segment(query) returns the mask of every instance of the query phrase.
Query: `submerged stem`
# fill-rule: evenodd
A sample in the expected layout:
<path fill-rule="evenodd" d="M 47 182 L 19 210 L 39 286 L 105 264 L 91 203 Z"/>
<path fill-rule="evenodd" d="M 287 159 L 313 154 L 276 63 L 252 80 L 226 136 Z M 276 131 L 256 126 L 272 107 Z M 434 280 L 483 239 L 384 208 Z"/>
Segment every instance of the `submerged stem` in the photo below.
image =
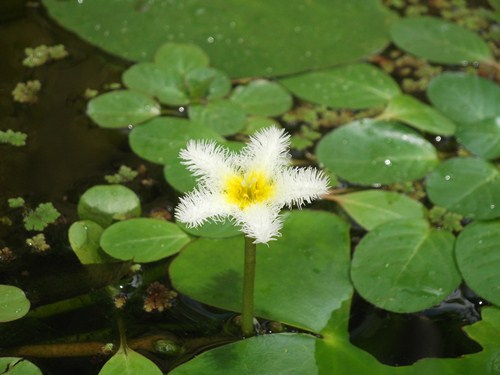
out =
<path fill-rule="evenodd" d="M 245 337 L 253 336 L 255 334 L 253 322 L 254 308 L 254 288 L 255 278 L 256 256 L 256 244 L 253 243 L 253 239 L 245 236 L 245 247 L 244 264 L 243 287 L 242 321 L 242 332 Z"/>

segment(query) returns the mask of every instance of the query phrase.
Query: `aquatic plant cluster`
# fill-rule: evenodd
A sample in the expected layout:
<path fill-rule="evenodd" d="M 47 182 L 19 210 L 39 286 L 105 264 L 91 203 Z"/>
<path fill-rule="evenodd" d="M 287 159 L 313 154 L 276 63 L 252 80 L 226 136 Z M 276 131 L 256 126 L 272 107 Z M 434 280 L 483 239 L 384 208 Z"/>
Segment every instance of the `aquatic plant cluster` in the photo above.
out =
<path fill-rule="evenodd" d="M 145 173 L 122 164 L 116 174 L 104 176 L 108 184 L 95 185 L 82 192 L 77 209 L 79 220 L 70 224 L 68 236 L 71 249 L 84 267 L 115 267 L 118 278 L 103 284 L 120 338 L 108 337 L 105 345 L 77 342 L 74 350 L 106 357 L 99 374 L 280 374 L 497 374 L 500 326 L 500 286 L 498 245 L 500 241 L 500 58 L 494 35 L 500 18 L 500 3 L 492 0 L 488 9 L 468 7 L 464 1 L 351 1 L 332 0 L 286 5 L 279 1 L 256 2 L 253 7 L 241 1 L 184 2 L 67 2 L 44 0 L 50 16 L 83 38 L 107 51 L 134 61 L 122 74 L 123 83 L 85 92 L 87 116 L 99 127 L 127 134 L 130 149 L 140 158 L 163 169 L 164 185 L 171 187 L 177 208 L 146 210 L 130 183 Z M 467 289 L 476 297 L 482 320 L 464 322 L 463 331 L 483 349 L 454 358 L 425 358 L 407 366 L 391 367 L 350 342 L 349 323 L 353 298 L 360 298 L 381 310 L 401 314 L 417 314 L 448 302 L 455 292 Z M 149 283 L 140 304 L 144 313 L 166 321 L 182 297 L 234 314 L 229 333 L 212 335 L 214 342 L 163 331 L 144 339 L 128 328 L 136 300 L 118 283 L 122 277 Z M 0 322 L 56 315 L 95 303 L 82 297 L 31 309 L 25 293 L 14 285 L 0 285 Z M 42 231 L 61 217 L 49 201 L 30 209 L 22 197 L 12 197 L 7 203 L 14 214 L 22 215 L 26 230 L 37 232 L 25 241 L 38 254 L 52 251 Z M 252 243 L 257 255 L 253 314 L 257 319 L 255 337 L 237 329 L 247 262 L 243 250 Z M 38 347 L 6 348 L 0 367 L 18 369 L 24 374 L 41 374 L 41 370 L 22 357 L 36 358 L 35 350 L 68 353 L 56 343 L 43 343 Z M 32 67 L 72 56 L 62 45 L 26 48 L 25 65 Z M 37 105 L 37 95 L 43 95 L 40 82 L 30 81 L 13 89 L 14 100 L 25 106 Z M 294 36 L 285 52 L 263 25 L 279 13 L 290 17 L 272 30 L 284 38 L 284 28 Z M 0 132 L 0 147 L 24 146 L 31 137 L 8 130 Z M 9 245 L 0 244 L 0 258 L 5 264 L 16 255 Z M 199 353 L 191 348 L 198 340 L 218 346 Z M 281 210 L 309 203 L 310 209 Z M 104 23 L 102 13 L 120 21 Z M 220 21 L 215 29 L 211 25 L 215 16 Z M 249 324 L 244 310 L 241 325 Z M 314 27 L 304 22 L 314 18 Z"/>

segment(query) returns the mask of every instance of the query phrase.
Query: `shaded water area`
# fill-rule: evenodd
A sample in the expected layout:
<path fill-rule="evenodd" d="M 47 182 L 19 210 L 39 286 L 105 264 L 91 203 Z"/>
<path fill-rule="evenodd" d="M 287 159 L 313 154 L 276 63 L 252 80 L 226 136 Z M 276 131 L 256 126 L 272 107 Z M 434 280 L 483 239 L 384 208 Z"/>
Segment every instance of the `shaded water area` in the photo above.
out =
<path fill-rule="evenodd" d="M 152 358 L 165 372 L 207 347 L 238 339 L 231 321 L 236 314 L 204 306 L 180 295 L 173 308 L 164 314 L 148 314 L 142 310 L 142 294 L 147 283 L 157 279 L 166 280 L 167 260 L 146 266 L 142 274 L 131 279 L 127 277 L 128 264 L 82 267 L 70 249 L 67 239 L 68 226 L 77 219 L 76 208 L 80 195 L 92 185 L 105 183 L 103 175 L 115 173 L 121 164 L 141 170 L 140 178 L 129 185 L 141 198 L 144 213 L 161 210 L 163 215 L 170 216 L 178 194 L 164 182 L 161 167 L 144 161 L 130 151 L 126 131 L 104 129 L 96 126 L 85 113 L 86 103 L 84 92 L 89 88 L 101 91 L 109 84 L 121 81 L 121 74 L 130 64 L 89 45 L 51 21 L 42 6 L 35 2 L 28 6 L 21 1 L 0 3 L 0 46 L 3 58 L 0 62 L 0 128 L 28 133 L 27 146 L 18 148 L 0 147 L 0 216 L 12 216 L 13 226 L 0 224 L 0 248 L 6 243 L 16 248 L 17 260 L 0 266 L 2 270 L 1 283 L 23 286 L 34 307 L 89 293 L 90 299 L 78 300 L 83 308 L 46 318 L 42 314 L 1 326 L 1 348 L 45 342 L 109 342 L 118 338 L 112 303 L 102 287 L 114 280 L 136 306 L 124 317 L 130 338 L 161 334 L 187 346 L 186 353 Z M 376 356 L 381 362 L 393 365 L 406 365 L 424 357 L 452 357 L 481 350 L 480 346 L 465 336 L 459 327 L 478 321 L 481 301 L 465 288 L 437 307 L 418 314 L 396 314 L 378 309 L 358 298 L 353 302 L 350 329 L 352 342 Z M 14 213 L 6 204 L 7 198 L 22 196 L 32 208 L 41 202 L 52 202 L 63 215 L 46 233 L 53 250 L 47 255 L 34 254 L 24 240 L 28 235 L 21 225 L 22 215 Z M 46 374 L 95 374 L 107 359 L 104 354 L 78 358 L 39 359 L 29 356 Z M 64 44 L 70 54 L 69 58 L 33 69 L 21 65 L 25 48 L 40 45 Z M 38 102 L 32 105 L 16 103 L 12 100 L 11 92 L 17 83 L 38 78 L 42 84 Z M 275 331 L 271 322 L 264 322 L 264 330 Z"/>

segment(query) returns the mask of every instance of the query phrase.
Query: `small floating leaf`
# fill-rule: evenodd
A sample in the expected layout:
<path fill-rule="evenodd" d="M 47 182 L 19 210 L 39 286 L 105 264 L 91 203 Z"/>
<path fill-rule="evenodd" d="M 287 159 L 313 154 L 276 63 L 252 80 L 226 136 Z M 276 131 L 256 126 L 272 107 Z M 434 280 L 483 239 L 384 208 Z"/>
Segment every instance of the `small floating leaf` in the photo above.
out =
<path fill-rule="evenodd" d="M 89 101 L 87 108 L 87 113 L 93 121 L 102 127 L 109 128 L 117 128 L 126 127 L 130 125 L 135 125 L 160 115 L 160 107 L 152 98 L 139 92 L 127 90 L 120 90 L 106 93 L 98 96 Z"/>
<path fill-rule="evenodd" d="M 146 375 L 162 375 L 162 371 L 150 360 L 129 348 L 125 348 L 121 347 L 104 365 L 98 375 L 137 375 L 141 374 Z"/>
<path fill-rule="evenodd" d="M 429 86 L 427 94 L 432 104 L 442 113 L 459 124 L 464 123 L 473 123 L 494 117 L 500 116 L 500 87 L 494 83 L 482 77 L 469 75 L 461 73 L 443 73 L 432 80 Z"/>
<path fill-rule="evenodd" d="M 500 306 L 500 274 L 497 269 L 500 263 L 500 253 L 497 248 L 500 243 L 500 220 L 488 222 L 475 222 L 467 226 L 460 234 L 457 240 L 456 249 L 456 257 L 458 266 L 468 286 L 480 296 Z"/>
<path fill-rule="evenodd" d="M 145 126 L 137 127 L 132 130 L 129 137 L 130 146 L 135 153 L 146 160 L 161 164 L 171 163 L 177 161 L 180 149 L 185 147 L 189 140 L 194 139 L 214 140 L 224 142 L 223 138 L 211 129 L 200 125 L 186 119 L 182 119 L 169 117 L 161 117 L 151 121 Z"/>
<path fill-rule="evenodd" d="M 283 87 L 276 83 L 264 80 L 256 80 L 245 86 L 239 86 L 235 88 L 230 99 L 241 106 L 247 114 L 251 115 L 266 116 L 277 116 L 282 114 L 290 109 L 292 105 L 292 97 Z"/>
<path fill-rule="evenodd" d="M 454 261 L 453 256 L 454 236 L 448 232 L 432 229 L 424 219 L 405 219 L 385 223 L 376 227 L 361 240 L 354 253 L 351 271 L 351 276 L 356 289 L 363 298 L 381 308 L 400 313 L 416 312 L 432 306 L 440 302 L 459 285 L 461 278 Z"/>
<path fill-rule="evenodd" d="M 495 159 L 500 157 L 500 116 L 499 117 L 485 119 L 476 123 L 464 124 L 460 126 L 457 132 L 457 137 L 460 143 L 473 153 L 486 159 Z"/>
<path fill-rule="evenodd" d="M 68 235 L 70 244 L 73 250 L 82 264 L 88 264 L 105 263 L 109 258 L 101 251 L 99 244 L 100 239 L 103 229 L 100 225 L 90 220 L 84 220 L 73 223 L 69 229 Z"/>
<path fill-rule="evenodd" d="M 432 174 L 428 177 L 427 184 L 427 190 L 429 198 L 433 203 L 449 210 L 463 215 L 466 217 L 486 220 L 500 217 L 500 173 L 493 165 L 479 158 L 454 158 L 446 161 L 438 166 Z"/>
<path fill-rule="evenodd" d="M 245 127 L 246 121 L 246 116 L 241 106 L 233 102 L 223 100 L 219 100 L 203 105 L 190 106 L 188 112 L 190 119 L 197 123 L 204 125 L 222 135 L 229 135 L 237 133 Z"/>
<path fill-rule="evenodd" d="M 59 218 L 60 214 L 58 210 L 54 207 L 52 203 L 49 202 L 38 205 L 34 211 L 30 211 L 23 219 L 25 228 L 28 230 L 34 230 L 41 231 L 45 229 L 48 225 L 53 223 Z"/>
<path fill-rule="evenodd" d="M 121 185 L 98 185 L 87 190 L 81 197 L 78 204 L 78 214 L 81 220 L 89 219 L 103 227 L 107 227 L 115 220 L 122 220 L 134 217 L 140 216 L 141 210 L 140 201 L 138 197 L 133 191 L 126 187 Z"/>
<path fill-rule="evenodd" d="M 487 44 L 476 34 L 458 25 L 435 17 L 424 16 L 422 17 L 416 17 L 402 18 L 393 24 L 390 32 L 392 39 L 397 46 L 417 56 L 422 57 L 434 62 L 446 64 L 459 64 L 465 62 L 487 61 L 492 59 L 492 54 Z"/>
<path fill-rule="evenodd" d="M 132 260 L 135 262 L 151 262 L 165 258 L 178 252 L 185 245 L 190 242 L 190 237 L 176 225 L 170 222 L 146 218 L 136 218 L 113 224 L 104 231 L 101 237 L 100 242 L 102 249 L 108 254 L 117 259 L 124 260 Z"/>
<path fill-rule="evenodd" d="M 339 195 L 334 198 L 351 217 L 367 230 L 371 230 L 377 226 L 390 221 L 408 218 L 424 218 L 425 208 L 421 203 L 404 195 L 394 192 L 378 190 L 368 190 L 347 194 Z"/>
<path fill-rule="evenodd" d="M 370 64 L 361 63 L 359 64 L 352 64 L 321 71 L 309 72 L 279 81 L 295 95 L 305 100 L 313 103 L 325 105 L 335 108 L 345 108 L 358 109 L 380 107 L 386 104 L 388 100 L 401 93 L 399 87 L 395 81 L 386 73 Z"/>
<path fill-rule="evenodd" d="M 327 134 L 319 143 L 316 151 L 318 159 L 328 169 L 349 182 L 368 185 L 373 184 L 385 184 L 408 181 L 422 177 L 432 170 L 438 162 L 436 150 L 431 144 L 414 131 L 398 123 L 379 121 L 366 120 L 347 124 Z"/>
<path fill-rule="evenodd" d="M 179 223 L 178 224 L 183 230 L 190 234 L 194 236 L 200 237 L 217 238 L 224 238 L 237 236 L 241 234 L 240 230 L 230 219 L 226 219 L 221 222 L 208 221 L 198 227 L 188 228 L 185 224 Z"/>
<path fill-rule="evenodd" d="M 157 64 L 145 62 L 134 65 L 124 72 L 123 77 L 124 84 L 129 88 L 137 91 L 141 91 L 149 95 L 156 97 L 161 103 L 174 106 L 189 104 L 189 100 L 183 80 L 179 74 L 162 70 Z"/>
<path fill-rule="evenodd" d="M 183 76 L 194 69 L 208 67 L 209 63 L 209 58 L 205 52 L 198 46 L 191 44 L 167 43 L 158 48 L 155 54 L 154 61 L 159 66 L 165 71 L 174 73 Z"/>
<path fill-rule="evenodd" d="M 410 125 L 420 130 L 434 134 L 445 135 L 451 135 L 455 133 L 456 125 L 446 117 L 432 107 L 428 106 L 409 95 L 399 95 L 390 99 L 387 107 L 382 115 L 383 119 L 395 119 Z"/>
<path fill-rule="evenodd" d="M 19 319 L 26 315 L 30 308 L 30 301 L 26 297 L 25 293 L 20 289 L 14 286 L 6 285 L 0 285 L 0 322 L 7 322 Z"/>

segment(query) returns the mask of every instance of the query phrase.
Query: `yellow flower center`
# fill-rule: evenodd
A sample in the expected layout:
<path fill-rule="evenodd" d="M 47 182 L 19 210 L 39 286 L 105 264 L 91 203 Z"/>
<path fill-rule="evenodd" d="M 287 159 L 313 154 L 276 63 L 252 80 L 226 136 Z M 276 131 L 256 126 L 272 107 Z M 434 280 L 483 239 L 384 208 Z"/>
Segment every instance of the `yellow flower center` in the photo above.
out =
<path fill-rule="evenodd" d="M 274 186 L 266 177 L 264 173 L 257 171 L 252 171 L 244 175 L 234 175 L 227 179 L 225 192 L 228 201 L 233 204 L 237 204 L 242 210 L 251 204 L 264 202 L 273 196 L 274 192 Z"/>

